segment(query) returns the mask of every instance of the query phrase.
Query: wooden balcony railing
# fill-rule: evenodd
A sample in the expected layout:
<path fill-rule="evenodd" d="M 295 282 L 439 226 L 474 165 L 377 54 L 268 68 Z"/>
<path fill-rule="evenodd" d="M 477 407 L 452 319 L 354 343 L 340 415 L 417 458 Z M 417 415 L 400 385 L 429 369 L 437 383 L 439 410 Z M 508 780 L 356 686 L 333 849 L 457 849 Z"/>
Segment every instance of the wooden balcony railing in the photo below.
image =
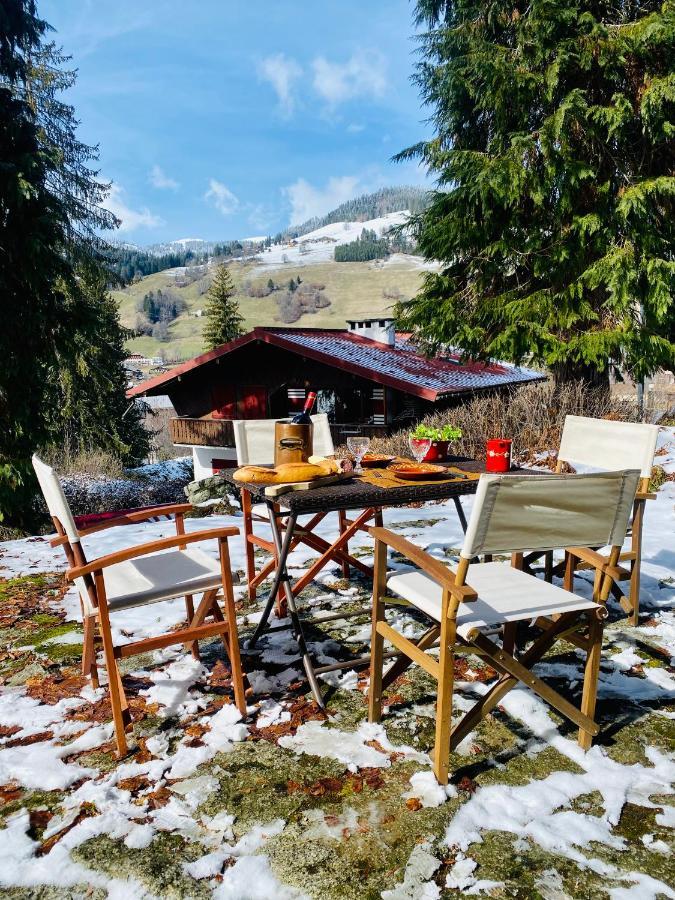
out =
<path fill-rule="evenodd" d="M 172 443 L 182 445 L 210 446 L 231 448 L 235 446 L 232 422 L 228 420 L 221 420 L 179 417 L 170 419 L 170 434 Z M 353 435 L 362 435 L 372 437 L 378 437 L 385 436 L 389 430 L 386 425 L 379 425 L 356 423 L 332 423 L 331 430 L 335 447 L 345 444 L 348 436 Z"/>
<path fill-rule="evenodd" d="M 174 444 L 223 447 L 235 447 L 234 434 L 232 422 L 228 420 L 223 420 L 192 418 L 181 418 L 170 419 L 170 431 L 171 439 Z"/>

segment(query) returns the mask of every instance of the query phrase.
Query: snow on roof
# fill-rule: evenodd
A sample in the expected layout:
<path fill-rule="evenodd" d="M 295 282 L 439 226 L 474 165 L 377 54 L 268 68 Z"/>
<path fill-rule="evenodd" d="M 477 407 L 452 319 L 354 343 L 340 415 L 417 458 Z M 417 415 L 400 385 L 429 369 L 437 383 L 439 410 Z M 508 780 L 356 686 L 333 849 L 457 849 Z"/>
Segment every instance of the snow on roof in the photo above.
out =
<path fill-rule="evenodd" d="M 533 370 L 498 362 L 483 363 L 462 361 L 457 350 L 447 357 L 427 358 L 420 355 L 408 341 L 399 342 L 393 347 L 345 331 L 292 329 L 268 329 L 304 351 L 313 350 L 335 365 L 337 361 L 348 368 L 358 368 L 391 386 L 434 400 L 443 395 L 542 379 L 544 375 Z"/>
<path fill-rule="evenodd" d="M 409 335 L 399 335 L 393 347 L 345 330 L 258 327 L 240 338 L 194 358 L 130 389 L 126 395 L 133 397 L 166 392 L 166 386 L 176 378 L 232 352 L 254 341 L 260 341 L 271 344 L 412 395 L 434 401 L 443 396 L 545 379 L 540 372 L 502 362 L 483 363 L 462 361 L 459 351 L 452 351 L 449 355 L 430 359 L 420 355 L 409 341 Z"/>

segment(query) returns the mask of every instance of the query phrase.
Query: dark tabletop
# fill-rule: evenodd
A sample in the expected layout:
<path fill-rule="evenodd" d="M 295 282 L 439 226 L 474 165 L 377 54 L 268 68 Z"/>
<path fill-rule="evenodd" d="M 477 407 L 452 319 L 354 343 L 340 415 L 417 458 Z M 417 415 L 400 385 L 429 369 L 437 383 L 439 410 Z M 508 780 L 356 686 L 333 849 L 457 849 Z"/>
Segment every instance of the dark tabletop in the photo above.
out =
<path fill-rule="evenodd" d="M 393 487 L 381 487 L 365 482 L 357 476 L 350 480 L 321 488 L 283 494 L 273 500 L 281 506 L 296 514 L 336 511 L 343 509 L 362 509 L 368 507 L 387 507 L 427 501 L 448 499 L 476 493 L 479 479 L 472 479 L 421 483 L 411 482 Z M 238 482 L 233 479 L 233 470 L 225 470 L 220 473 L 230 484 L 249 491 L 256 502 L 265 501 L 265 484 L 251 484 Z M 486 471 L 484 462 L 456 456 L 446 462 L 468 472 L 481 473 Z"/>

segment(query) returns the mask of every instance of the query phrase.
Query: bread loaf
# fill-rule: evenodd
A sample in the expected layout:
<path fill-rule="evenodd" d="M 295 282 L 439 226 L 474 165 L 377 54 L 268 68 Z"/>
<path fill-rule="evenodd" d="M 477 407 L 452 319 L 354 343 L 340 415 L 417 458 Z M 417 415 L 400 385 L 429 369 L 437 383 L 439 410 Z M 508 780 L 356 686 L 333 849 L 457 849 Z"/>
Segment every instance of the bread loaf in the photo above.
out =
<path fill-rule="evenodd" d="M 276 470 L 266 467 L 252 465 L 248 465 L 236 470 L 233 474 L 233 478 L 238 481 L 248 483 L 275 484 Z"/>
<path fill-rule="evenodd" d="M 309 463 L 291 463 L 281 464 L 275 468 L 250 465 L 242 467 L 234 472 L 233 476 L 235 480 L 245 483 L 258 484 L 288 484 L 309 481 L 335 473 L 338 469 L 332 460 L 327 460 L 319 466 Z"/>

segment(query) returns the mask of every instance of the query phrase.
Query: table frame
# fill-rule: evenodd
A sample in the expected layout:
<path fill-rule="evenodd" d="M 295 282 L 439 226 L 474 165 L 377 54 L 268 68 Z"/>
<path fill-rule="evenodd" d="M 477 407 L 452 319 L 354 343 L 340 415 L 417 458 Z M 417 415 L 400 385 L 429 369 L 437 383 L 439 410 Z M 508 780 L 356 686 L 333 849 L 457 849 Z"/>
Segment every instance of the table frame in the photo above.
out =
<path fill-rule="evenodd" d="M 476 493 L 477 480 L 468 479 L 404 485 L 399 488 L 381 488 L 361 482 L 356 486 L 346 483 L 336 490 L 336 486 L 267 498 L 264 493 L 264 485 L 240 485 L 228 473 L 223 473 L 227 480 L 248 496 L 244 502 L 251 509 L 251 501 L 264 502 L 268 512 L 274 558 L 259 574 L 274 572 L 273 583 L 267 596 L 262 616 L 246 645 L 253 650 L 263 633 L 290 628 L 298 645 L 302 663 L 314 700 L 321 709 L 325 706 L 316 676 L 329 671 L 365 666 L 370 663 L 370 655 L 318 667 L 313 665 L 295 598 L 309 582 L 331 561 L 352 565 L 372 577 L 373 568 L 357 560 L 344 550 L 344 546 L 358 530 L 367 530 L 370 522 L 382 526 L 382 508 L 400 506 L 432 500 L 453 500 L 462 530 L 466 532 L 467 522 L 460 500 L 461 496 Z M 320 551 L 321 555 L 300 578 L 293 583 L 287 569 L 288 556 L 300 542 Z M 363 510 L 353 520 L 342 518 L 340 534 L 332 544 L 315 534 L 312 529 L 330 512 L 340 512 L 346 509 Z M 268 622 L 282 590 L 291 623 L 268 628 Z M 310 619 L 316 624 L 365 614 L 360 611 L 356 613 L 342 613 Z M 461 459 L 462 467 L 468 471 L 483 472 L 484 465 L 473 460 Z M 306 525 L 298 524 L 298 517 L 304 514 L 314 514 Z M 396 651 L 386 655 L 393 656 L 401 655 Z M 376 505 L 368 500 L 382 501 Z"/>

